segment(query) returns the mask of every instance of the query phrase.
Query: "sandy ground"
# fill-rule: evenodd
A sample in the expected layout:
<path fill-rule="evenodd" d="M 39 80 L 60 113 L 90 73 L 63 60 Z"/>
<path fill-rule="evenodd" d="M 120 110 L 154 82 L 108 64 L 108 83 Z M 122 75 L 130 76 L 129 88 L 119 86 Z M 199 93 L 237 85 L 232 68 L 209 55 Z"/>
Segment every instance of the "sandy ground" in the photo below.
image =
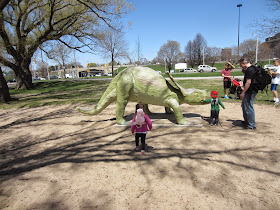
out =
<path fill-rule="evenodd" d="M 186 118 L 191 123 L 187 126 L 181 126 L 175 125 L 173 115 L 165 115 L 163 107 L 151 106 L 151 111 L 158 113 L 150 116 L 155 127 L 147 135 L 148 150 L 145 155 L 134 151 L 134 138 L 131 134 L 129 127 L 115 125 L 114 103 L 97 116 L 87 116 L 75 111 L 75 106 L 45 107 L 4 111 L 0 111 L 0 209 L 137 209 L 280 209 L 280 146 L 279 127 L 280 111 L 278 107 L 255 105 L 256 114 L 257 130 L 244 130 L 241 125 L 242 116 L 240 104 L 224 103 L 227 108 L 220 113 L 221 126 L 209 126 L 208 119 L 211 105 L 195 106 L 185 105 L 181 106 Z M 130 103 L 126 109 L 127 120 L 131 119 L 135 103 Z"/>

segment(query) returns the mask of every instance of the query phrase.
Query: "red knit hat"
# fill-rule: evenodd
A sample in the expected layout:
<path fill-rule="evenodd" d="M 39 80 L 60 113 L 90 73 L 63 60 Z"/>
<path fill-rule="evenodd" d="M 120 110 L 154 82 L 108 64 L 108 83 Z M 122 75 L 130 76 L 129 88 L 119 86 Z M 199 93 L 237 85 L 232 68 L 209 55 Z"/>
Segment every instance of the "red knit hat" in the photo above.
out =
<path fill-rule="evenodd" d="M 210 96 L 213 98 L 217 98 L 218 96 L 218 92 L 214 90 L 210 93 Z"/>

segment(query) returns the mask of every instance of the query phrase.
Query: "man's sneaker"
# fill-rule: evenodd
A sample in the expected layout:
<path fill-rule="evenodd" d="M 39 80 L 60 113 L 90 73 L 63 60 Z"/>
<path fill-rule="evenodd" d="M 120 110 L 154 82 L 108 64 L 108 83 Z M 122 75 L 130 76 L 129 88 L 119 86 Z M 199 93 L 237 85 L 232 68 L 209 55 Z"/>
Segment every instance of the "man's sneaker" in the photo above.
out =
<path fill-rule="evenodd" d="M 135 149 L 135 151 L 139 151 L 139 146 L 136 146 Z"/>
<path fill-rule="evenodd" d="M 280 101 L 279 103 L 279 99 L 277 102 L 276 100 L 274 104 L 276 105 L 279 105 Z"/>
<path fill-rule="evenodd" d="M 224 98 L 227 99 L 229 99 L 229 96 L 226 95 Z"/>
<path fill-rule="evenodd" d="M 245 128 L 250 130 L 251 129 L 252 130 L 257 128 L 255 127 L 250 127 L 248 126 Z"/>
<path fill-rule="evenodd" d="M 144 155 L 145 154 L 145 150 L 141 150 L 141 153 Z"/>

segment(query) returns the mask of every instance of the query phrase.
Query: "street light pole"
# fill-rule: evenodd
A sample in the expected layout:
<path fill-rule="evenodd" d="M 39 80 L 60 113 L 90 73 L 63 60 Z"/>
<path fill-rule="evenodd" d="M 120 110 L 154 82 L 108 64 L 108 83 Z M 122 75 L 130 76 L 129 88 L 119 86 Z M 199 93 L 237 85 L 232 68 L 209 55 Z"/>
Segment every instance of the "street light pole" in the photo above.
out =
<path fill-rule="evenodd" d="M 75 50 L 72 51 L 74 51 L 74 55 L 75 69 L 75 76 L 73 77 L 78 78 L 78 76 L 76 75 L 78 75 L 77 71 L 77 67 L 75 54 Z"/>
<path fill-rule="evenodd" d="M 243 4 L 238 4 L 237 7 L 239 8 L 239 12 L 238 25 L 238 60 L 239 58 L 239 41 L 240 27 L 240 8 L 242 5 Z"/>
<path fill-rule="evenodd" d="M 164 56 L 164 60 L 165 68 L 165 73 L 166 71 L 166 56 Z"/>
<path fill-rule="evenodd" d="M 204 58 L 204 43 L 203 46 L 203 65 L 205 65 Z"/>
<path fill-rule="evenodd" d="M 257 66 L 258 58 L 258 35 L 255 36 L 257 36 L 256 49 L 256 64 Z"/>

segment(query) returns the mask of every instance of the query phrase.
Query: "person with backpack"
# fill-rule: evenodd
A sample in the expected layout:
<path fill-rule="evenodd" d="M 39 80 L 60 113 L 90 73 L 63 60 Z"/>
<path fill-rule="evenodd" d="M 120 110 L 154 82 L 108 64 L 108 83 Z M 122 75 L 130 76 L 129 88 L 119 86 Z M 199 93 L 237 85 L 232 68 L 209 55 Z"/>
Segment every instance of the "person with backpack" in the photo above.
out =
<path fill-rule="evenodd" d="M 279 59 L 275 59 L 274 62 L 274 66 L 276 67 L 272 70 L 269 69 L 269 71 L 272 77 L 271 87 L 271 91 L 273 92 L 274 97 L 274 101 L 277 106 L 279 104 L 279 100 L 277 90 L 276 90 L 278 85 L 280 82 L 280 61 Z"/>
<path fill-rule="evenodd" d="M 141 152 L 144 156 L 145 152 L 145 148 L 146 144 L 145 143 L 147 131 L 152 129 L 152 122 L 148 116 L 144 111 L 144 104 L 141 103 L 141 102 L 136 105 L 136 110 L 133 118 L 131 124 L 131 131 L 134 136 L 134 132 L 135 134 L 135 143 L 136 145 L 135 150 L 138 151 L 140 150 L 139 145 L 139 138 L 141 138 Z"/>
<path fill-rule="evenodd" d="M 225 108 L 223 104 L 219 98 L 218 97 L 218 92 L 214 90 L 210 93 L 211 99 L 205 100 L 204 101 L 204 102 L 211 103 L 211 108 L 210 121 L 210 125 L 213 126 L 214 124 L 218 125 L 219 119 L 219 110 L 220 112 L 219 104 L 224 110 Z"/>
<path fill-rule="evenodd" d="M 243 84 L 244 88 L 241 94 L 240 95 L 240 99 L 242 99 L 242 104 L 241 104 L 243 115 L 244 121 L 241 122 L 245 125 L 246 130 L 247 129 L 256 129 L 255 117 L 255 113 L 253 105 L 254 105 L 254 101 L 258 92 L 258 88 L 254 87 L 253 82 L 255 81 L 256 75 L 256 67 L 253 66 L 248 58 L 241 58 L 239 61 L 240 66 L 242 69 L 243 74 L 244 72 L 244 77 Z"/>

